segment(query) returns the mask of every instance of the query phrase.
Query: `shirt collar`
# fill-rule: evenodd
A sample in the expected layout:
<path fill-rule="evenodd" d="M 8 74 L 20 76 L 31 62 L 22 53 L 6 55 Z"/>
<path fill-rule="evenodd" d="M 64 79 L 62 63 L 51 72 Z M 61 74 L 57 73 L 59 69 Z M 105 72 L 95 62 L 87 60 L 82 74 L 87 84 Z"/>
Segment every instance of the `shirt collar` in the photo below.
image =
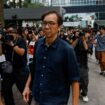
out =
<path fill-rule="evenodd" d="M 59 38 L 58 36 L 55 40 L 49 47 L 56 48 L 58 44 L 59 40 Z M 46 46 L 45 43 L 45 38 L 43 38 L 41 44 L 42 45 Z"/>

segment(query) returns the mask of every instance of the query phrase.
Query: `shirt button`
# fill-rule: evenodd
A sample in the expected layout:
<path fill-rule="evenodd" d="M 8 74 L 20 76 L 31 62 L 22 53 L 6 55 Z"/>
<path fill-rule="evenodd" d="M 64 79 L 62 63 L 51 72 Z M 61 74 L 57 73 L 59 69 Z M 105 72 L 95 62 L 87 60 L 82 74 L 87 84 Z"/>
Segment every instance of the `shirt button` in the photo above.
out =
<path fill-rule="evenodd" d="M 46 56 L 44 56 L 43 59 L 46 59 Z"/>
<path fill-rule="evenodd" d="M 40 93 L 41 94 L 42 94 L 41 90 Z"/>
<path fill-rule="evenodd" d="M 41 66 L 44 68 L 45 68 L 45 65 Z"/>
<path fill-rule="evenodd" d="M 42 83 L 40 83 L 40 86 L 42 86 Z"/>
<path fill-rule="evenodd" d="M 42 73 L 41 77 L 45 76 L 43 75 Z"/>

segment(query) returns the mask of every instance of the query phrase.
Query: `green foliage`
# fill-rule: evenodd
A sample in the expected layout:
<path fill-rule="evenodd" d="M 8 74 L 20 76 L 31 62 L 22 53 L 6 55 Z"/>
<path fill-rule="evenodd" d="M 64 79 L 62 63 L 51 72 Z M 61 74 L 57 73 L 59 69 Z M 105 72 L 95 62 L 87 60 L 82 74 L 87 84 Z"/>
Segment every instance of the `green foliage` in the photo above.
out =
<path fill-rule="evenodd" d="M 30 8 L 34 8 L 43 7 L 45 6 L 41 3 L 30 3 L 24 2 L 23 7 Z"/>
<path fill-rule="evenodd" d="M 3 5 L 3 0 L 0 0 L 0 22 L 4 27 L 4 18 Z"/>
<path fill-rule="evenodd" d="M 69 17 L 67 17 L 69 16 L 65 17 L 64 21 L 69 21 Z"/>
<path fill-rule="evenodd" d="M 69 16 L 65 17 L 64 21 L 74 22 L 79 21 L 83 20 L 82 19 L 82 17 L 80 17 L 77 15 L 72 15 L 70 18 Z"/>
<path fill-rule="evenodd" d="M 16 7 L 23 8 L 21 7 L 28 8 L 33 8 L 44 7 L 44 4 L 36 2 L 37 3 L 31 3 L 31 0 L 23 0 L 25 1 L 19 0 L 19 2 L 15 3 L 15 0 L 11 1 L 13 2 L 9 2 L 9 4 L 5 4 L 7 3 L 5 1 L 4 8 L 18 8 Z"/>
<path fill-rule="evenodd" d="M 26 0 L 22 3 L 22 7 L 23 7 L 27 8 L 28 6 L 28 2 Z"/>

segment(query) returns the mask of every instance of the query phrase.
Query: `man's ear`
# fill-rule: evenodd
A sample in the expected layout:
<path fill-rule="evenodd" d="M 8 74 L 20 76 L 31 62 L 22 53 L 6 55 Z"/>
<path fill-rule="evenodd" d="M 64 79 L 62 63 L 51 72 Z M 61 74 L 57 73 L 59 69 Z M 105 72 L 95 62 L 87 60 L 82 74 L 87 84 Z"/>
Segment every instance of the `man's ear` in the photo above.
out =
<path fill-rule="evenodd" d="M 62 25 L 60 25 L 58 29 L 59 33 L 62 27 Z"/>

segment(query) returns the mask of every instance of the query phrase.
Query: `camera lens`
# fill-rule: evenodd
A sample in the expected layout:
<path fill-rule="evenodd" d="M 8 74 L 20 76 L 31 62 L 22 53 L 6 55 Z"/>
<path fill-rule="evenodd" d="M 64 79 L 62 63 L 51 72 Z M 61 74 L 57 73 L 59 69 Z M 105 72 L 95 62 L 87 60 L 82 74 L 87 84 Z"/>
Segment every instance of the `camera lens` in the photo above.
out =
<path fill-rule="evenodd" d="M 6 41 L 13 41 L 14 37 L 11 35 L 6 35 L 4 39 Z"/>

